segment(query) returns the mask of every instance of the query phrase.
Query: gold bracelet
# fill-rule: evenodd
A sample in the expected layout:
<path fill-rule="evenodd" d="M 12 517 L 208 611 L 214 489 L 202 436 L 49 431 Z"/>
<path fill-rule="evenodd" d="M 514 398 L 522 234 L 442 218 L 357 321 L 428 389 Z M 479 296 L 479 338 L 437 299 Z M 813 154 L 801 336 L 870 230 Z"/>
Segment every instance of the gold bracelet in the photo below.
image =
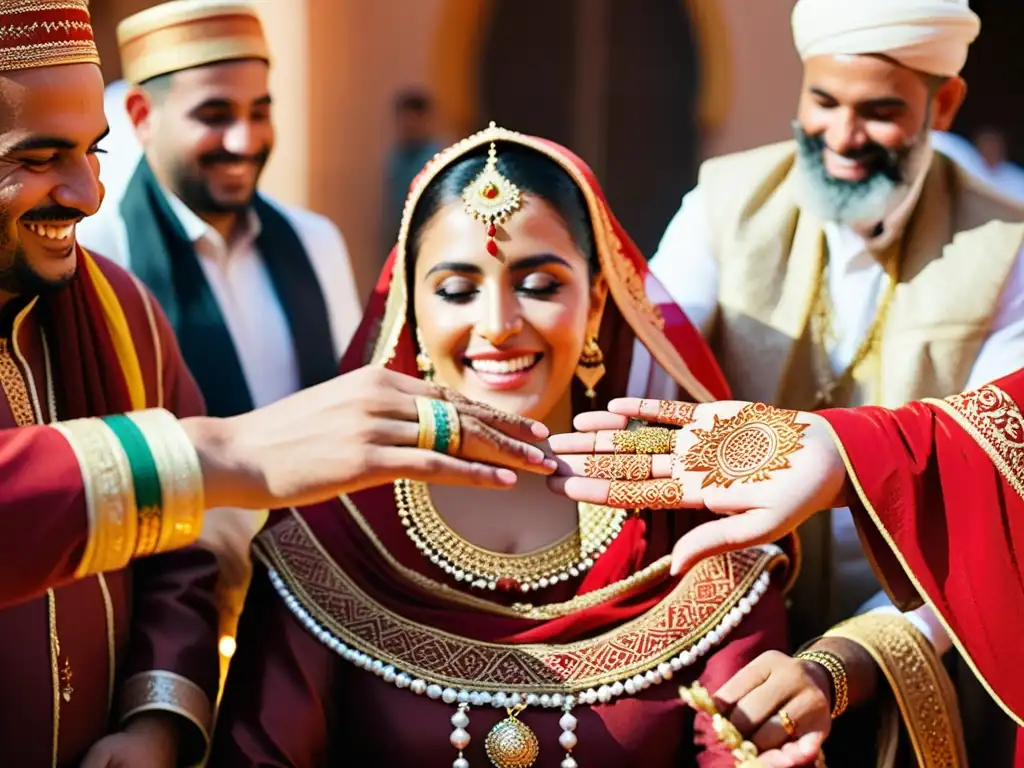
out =
<path fill-rule="evenodd" d="M 812 650 L 799 653 L 797 658 L 815 663 L 823 667 L 828 673 L 832 682 L 834 697 L 831 716 L 834 720 L 844 713 L 848 705 L 848 686 L 846 670 L 842 661 L 836 654 L 821 650 Z"/>
<path fill-rule="evenodd" d="M 418 432 L 417 447 L 426 450 L 434 450 L 437 436 L 435 419 L 430 399 L 418 396 L 414 400 L 418 418 Z"/>

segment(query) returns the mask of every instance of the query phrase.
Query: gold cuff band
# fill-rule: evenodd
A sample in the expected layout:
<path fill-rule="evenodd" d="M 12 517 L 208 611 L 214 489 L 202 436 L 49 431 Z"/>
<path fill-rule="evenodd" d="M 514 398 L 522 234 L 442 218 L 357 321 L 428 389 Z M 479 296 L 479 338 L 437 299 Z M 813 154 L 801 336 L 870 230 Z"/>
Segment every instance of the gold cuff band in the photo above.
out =
<path fill-rule="evenodd" d="M 810 650 L 798 653 L 797 658 L 816 663 L 824 668 L 828 673 L 832 681 L 833 691 L 832 719 L 836 718 L 844 713 L 848 705 L 848 685 L 846 672 L 842 660 L 836 655 L 828 651 Z"/>

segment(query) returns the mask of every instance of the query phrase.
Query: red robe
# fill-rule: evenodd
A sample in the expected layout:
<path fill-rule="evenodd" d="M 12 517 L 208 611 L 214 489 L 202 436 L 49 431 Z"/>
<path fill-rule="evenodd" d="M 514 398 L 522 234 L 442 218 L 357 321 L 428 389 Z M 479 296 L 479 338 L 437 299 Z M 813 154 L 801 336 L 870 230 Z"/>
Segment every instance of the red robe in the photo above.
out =
<path fill-rule="evenodd" d="M 990 694 L 1019 725 L 1024 725 L 1024 668 L 1020 663 L 1020 637 L 1024 622 L 1024 415 L 1024 370 L 978 390 L 939 401 L 915 403 L 894 411 L 872 407 L 824 412 L 842 447 L 856 498 L 852 506 L 866 549 L 894 602 L 906 609 L 925 599 L 943 620 L 958 648 Z M 1016 765 L 1024 765 L 1024 730 L 1018 730 Z"/>
<path fill-rule="evenodd" d="M 56 296 L 43 297 L 24 312 L 24 306 L 6 306 L 0 337 L 7 337 L 8 360 L 0 360 L 0 457 L 3 497 L 0 539 L 0 765 L 51 766 L 56 726 L 58 765 L 76 765 L 95 741 L 118 728 L 120 683 L 135 675 L 159 670 L 182 676 L 134 701 L 132 707 L 177 711 L 195 720 L 204 720 L 201 706 L 171 699 L 180 694 L 205 696 L 208 711 L 217 691 L 216 616 L 212 593 L 217 567 L 212 555 L 194 548 L 154 556 L 120 571 L 73 580 L 88 537 L 86 504 L 79 464 L 64 437 L 46 426 L 15 427 L 25 421 L 24 393 L 35 394 L 44 421 L 51 421 L 43 331 L 50 356 L 58 419 L 129 410 L 119 398 L 106 337 L 95 317 L 95 296 L 81 267 L 72 285 Z M 182 360 L 173 335 L 161 312 L 125 271 L 95 256 L 127 319 L 142 374 L 147 407 L 162 406 L 182 417 L 203 413 L 203 401 Z M 201 758 L 207 722 L 183 727 L 182 760 Z M 53 668 L 48 587 L 53 589 L 59 655 Z"/>

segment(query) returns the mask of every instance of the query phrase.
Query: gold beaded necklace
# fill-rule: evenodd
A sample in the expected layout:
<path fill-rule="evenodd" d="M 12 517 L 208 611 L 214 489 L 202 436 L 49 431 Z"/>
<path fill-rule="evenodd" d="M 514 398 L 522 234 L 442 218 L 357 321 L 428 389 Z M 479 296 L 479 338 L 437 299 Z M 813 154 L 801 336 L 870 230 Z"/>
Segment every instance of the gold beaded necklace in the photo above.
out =
<path fill-rule="evenodd" d="M 459 581 L 478 589 L 529 592 L 577 577 L 592 566 L 596 560 L 618 536 L 628 515 L 628 511 L 588 504 L 578 505 L 579 527 L 569 535 L 548 547 L 526 554 L 505 554 L 481 548 L 464 539 L 448 526 L 432 502 L 427 484 L 399 479 L 394 483 L 396 503 L 401 521 L 407 534 L 419 550 L 433 563 Z"/>

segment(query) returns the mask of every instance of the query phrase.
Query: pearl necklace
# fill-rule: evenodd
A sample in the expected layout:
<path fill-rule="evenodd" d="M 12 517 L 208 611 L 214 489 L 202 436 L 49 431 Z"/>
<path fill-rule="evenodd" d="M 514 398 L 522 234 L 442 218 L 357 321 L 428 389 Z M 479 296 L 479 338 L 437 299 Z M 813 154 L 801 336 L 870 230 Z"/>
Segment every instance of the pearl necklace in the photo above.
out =
<path fill-rule="evenodd" d="M 579 504 L 579 528 L 561 541 L 533 553 L 512 555 L 490 551 L 469 543 L 449 527 L 433 504 L 427 484 L 399 479 L 394 484 L 396 504 L 400 518 L 408 536 L 425 557 L 458 581 L 478 589 L 530 592 L 575 578 L 593 566 L 596 559 L 605 552 L 621 531 L 629 512 L 590 504 Z"/>
<path fill-rule="evenodd" d="M 621 696 L 631 696 L 673 677 L 674 673 L 690 666 L 722 642 L 758 602 L 770 584 L 770 574 L 766 569 L 755 581 L 749 591 L 722 619 L 717 626 L 688 648 L 666 662 L 660 663 L 645 672 L 601 687 L 569 692 L 551 690 L 510 694 L 480 690 L 460 690 L 408 674 L 383 661 L 349 646 L 321 624 L 302 606 L 275 569 L 268 569 L 270 581 L 288 609 L 317 640 L 351 663 L 374 674 L 395 687 L 458 707 L 451 719 L 453 729 L 449 741 L 458 752 L 452 768 L 470 768 L 463 752 L 471 742 L 469 712 L 472 707 L 489 705 L 499 709 L 506 708 L 508 716 L 492 729 L 485 742 L 489 759 L 496 768 L 530 768 L 540 751 L 535 735 L 517 716 L 530 707 L 562 709 L 560 745 L 567 751 L 561 768 L 577 768 L 577 762 L 571 754 L 578 741 L 575 731 L 578 722 L 570 711 L 577 705 L 606 704 Z"/>

